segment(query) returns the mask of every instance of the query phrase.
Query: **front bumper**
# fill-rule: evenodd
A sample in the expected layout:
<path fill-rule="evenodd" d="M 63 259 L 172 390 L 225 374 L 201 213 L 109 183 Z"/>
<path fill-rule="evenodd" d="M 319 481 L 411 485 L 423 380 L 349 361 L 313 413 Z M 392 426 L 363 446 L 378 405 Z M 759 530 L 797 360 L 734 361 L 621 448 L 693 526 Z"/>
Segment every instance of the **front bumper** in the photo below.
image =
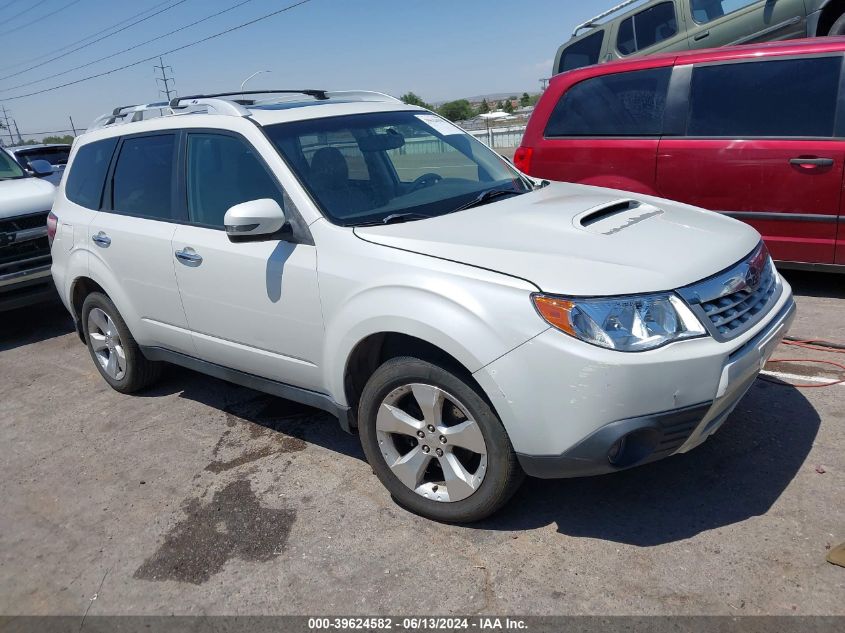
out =
<path fill-rule="evenodd" d="M 629 354 L 589 346 L 552 328 L 473 374 L 498 410 L 526 474 L 547 478 L 569 477 L 607 473 L 650 462 L 694 448 L 717 430 L 752 385 L 759 372 L 786 333 L 796 314 L 790 287 L 783 280 L 784 290 L 767 318 L 738 338 L 721 344 L 710 337 L 679 342 L 652 351 Z M 612 464 L 608 456 L 612 447 L 623 438 L 627 440 Z"/>

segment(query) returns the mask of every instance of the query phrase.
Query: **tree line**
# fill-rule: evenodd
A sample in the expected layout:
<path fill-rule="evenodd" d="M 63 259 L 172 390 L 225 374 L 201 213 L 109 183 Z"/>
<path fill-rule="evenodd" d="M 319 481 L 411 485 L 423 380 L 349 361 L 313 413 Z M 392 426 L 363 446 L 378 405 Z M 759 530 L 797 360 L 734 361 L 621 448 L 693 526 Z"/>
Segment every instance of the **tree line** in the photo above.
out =
<path fill-rule="evenodd" d="M 540 94 L 530 95 L 525 91 L 520 98 L 515 95 L 491 105 L 485 98 L 476 107 L 466 99 L 462 99 L 446 102 L 437 107 L 426 102 L 413 92 L 409 92 L 399 97 L 404 103 L 423 107 L 436 112 L 445 118 L 451 121 L 467 120 L 490 111 L 499 110 L 509 113 L 513 113 L 515 109 L 514 102 L 520 107 L 534 105 L 539 98 Z"/>

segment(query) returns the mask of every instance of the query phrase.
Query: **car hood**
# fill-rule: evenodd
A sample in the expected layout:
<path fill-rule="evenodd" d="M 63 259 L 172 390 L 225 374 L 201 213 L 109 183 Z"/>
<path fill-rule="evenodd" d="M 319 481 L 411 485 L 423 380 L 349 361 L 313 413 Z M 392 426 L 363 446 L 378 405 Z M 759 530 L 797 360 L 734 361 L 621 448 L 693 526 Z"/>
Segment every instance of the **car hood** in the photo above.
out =
<path fill-rule="evenodd" d="M 355 228 L 355 234 L 370 242 L 492 270 L 527 280 L 544 292 L 568 295 L 612 295 L 669 290 L 684 286 L 721 271 L 743 258 L 757 246 L 761 236 L 748 225 L 712 212 L 658 198 L 588 186 L 554 182 L 538 190 L 471 209 L 434 218 L 391 225 Z"/>
<path fill-rule="evenodd" d="M 53 201 L 57 190 L 54 185 L 37 178 L 27 177 L 13 180 L 0 180 L 0 219 L 10 218 L 31 213 L 49 211 L 52 207 Z"/>

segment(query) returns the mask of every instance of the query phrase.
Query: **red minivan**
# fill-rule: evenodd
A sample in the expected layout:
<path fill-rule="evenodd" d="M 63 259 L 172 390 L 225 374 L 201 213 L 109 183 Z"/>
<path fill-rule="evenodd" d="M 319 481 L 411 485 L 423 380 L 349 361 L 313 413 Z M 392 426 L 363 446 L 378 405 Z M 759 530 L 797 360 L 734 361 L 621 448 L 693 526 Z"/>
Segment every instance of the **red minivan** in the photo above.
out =
<path fill-rule="evenodd" d="M 554 76 L 535 109 L 513 162 L 530 176 L 626 190 L 681 201 L 746 221 L 761 232 L 773 257 L 787 267 L 845 270 L 845 201 L 842 196 L 845 155 L 845 37 L 791 41 L 659 55 L 582 68 Z"/>

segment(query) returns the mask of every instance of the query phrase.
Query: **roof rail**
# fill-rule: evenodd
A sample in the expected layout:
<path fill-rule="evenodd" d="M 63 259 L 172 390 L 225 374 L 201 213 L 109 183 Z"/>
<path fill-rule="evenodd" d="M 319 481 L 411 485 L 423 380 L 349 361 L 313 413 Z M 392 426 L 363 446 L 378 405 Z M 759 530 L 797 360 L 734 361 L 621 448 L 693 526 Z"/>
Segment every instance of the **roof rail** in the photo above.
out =
<path fill-rule="evenodd" d="M 173 108 L 179 107 L 181 101 L 204 99 L 212 99 L 228 97 L 263 94 L 302 94 L 313 97 L 317 100 L 324 100 L 328 99 L 325 90 L 316 90 L 312 89 L 294 90 L 287 89 L 283 90 L 260 90 L 229 92 L 196 95 L 181 97 L 176 97 L 170 100 L 170 106 Z M 252 100 L 238 99 L 240 100 L 233 100 L 242 105 L 249 105 Z"/>
<path fill-rule="evenodd" d="M 637 2 L 641 2 L 643 0 L 624 0 L 624 1 L 613 7 L 576 26 L 573 31 L 572 37 L 576 37 L 579 31 L 586 28 L 593 28 L 596 26 L 596 22 L 615 13 L 628 6 Z"/>
<path fill-rule="evenodd" d="M 398 102 L 402 103 L 400 99 L 384 93 L 372 91 L 349 90 L 347 91 L 333 91 L 324 93 L 330 99 L 334 98 L 355 101 L 370 101 L 377 102 L 381 101 Z"/>
<path fill-rule="evenodd" d="M 169 115 L 172 112 L 167 102 L 163 101 L 153 103 L 122 106 L 116 108 L 110 113 L 99 116 L 94 121 L 87 129 L 87 131 L 112 125 L 119 123 L 125 123 L 142 120 L 144 111 L 160 111 L 167 110 Z"/>
<path fill-rule="evenodd" d="M 273 99 L 259 100 L 245 97 L 255 95 L 279 95 L 298 94 L 313 97 L 317 102 L 333 99 L 348 101 L 386 101 L 401 102 L 394 97 L 379 92 L 363 91 L 331 91 L 313 89 L 295 90 L 259 90 L 193 95 L 173 98 L 169 102 L 165 101 L 146 104 L 120 106 L 113 109 L 111 113 L 101 115 L 89 126 L 88 131 L 108 126 L 143 120 L 143 112 L 159 110 L 163 116 L 196 113 L 212 113 L 232 116 L 247 117 L 251 114 L 247 108 L 251 106 L 266 105 L 279 102 Z"/>

